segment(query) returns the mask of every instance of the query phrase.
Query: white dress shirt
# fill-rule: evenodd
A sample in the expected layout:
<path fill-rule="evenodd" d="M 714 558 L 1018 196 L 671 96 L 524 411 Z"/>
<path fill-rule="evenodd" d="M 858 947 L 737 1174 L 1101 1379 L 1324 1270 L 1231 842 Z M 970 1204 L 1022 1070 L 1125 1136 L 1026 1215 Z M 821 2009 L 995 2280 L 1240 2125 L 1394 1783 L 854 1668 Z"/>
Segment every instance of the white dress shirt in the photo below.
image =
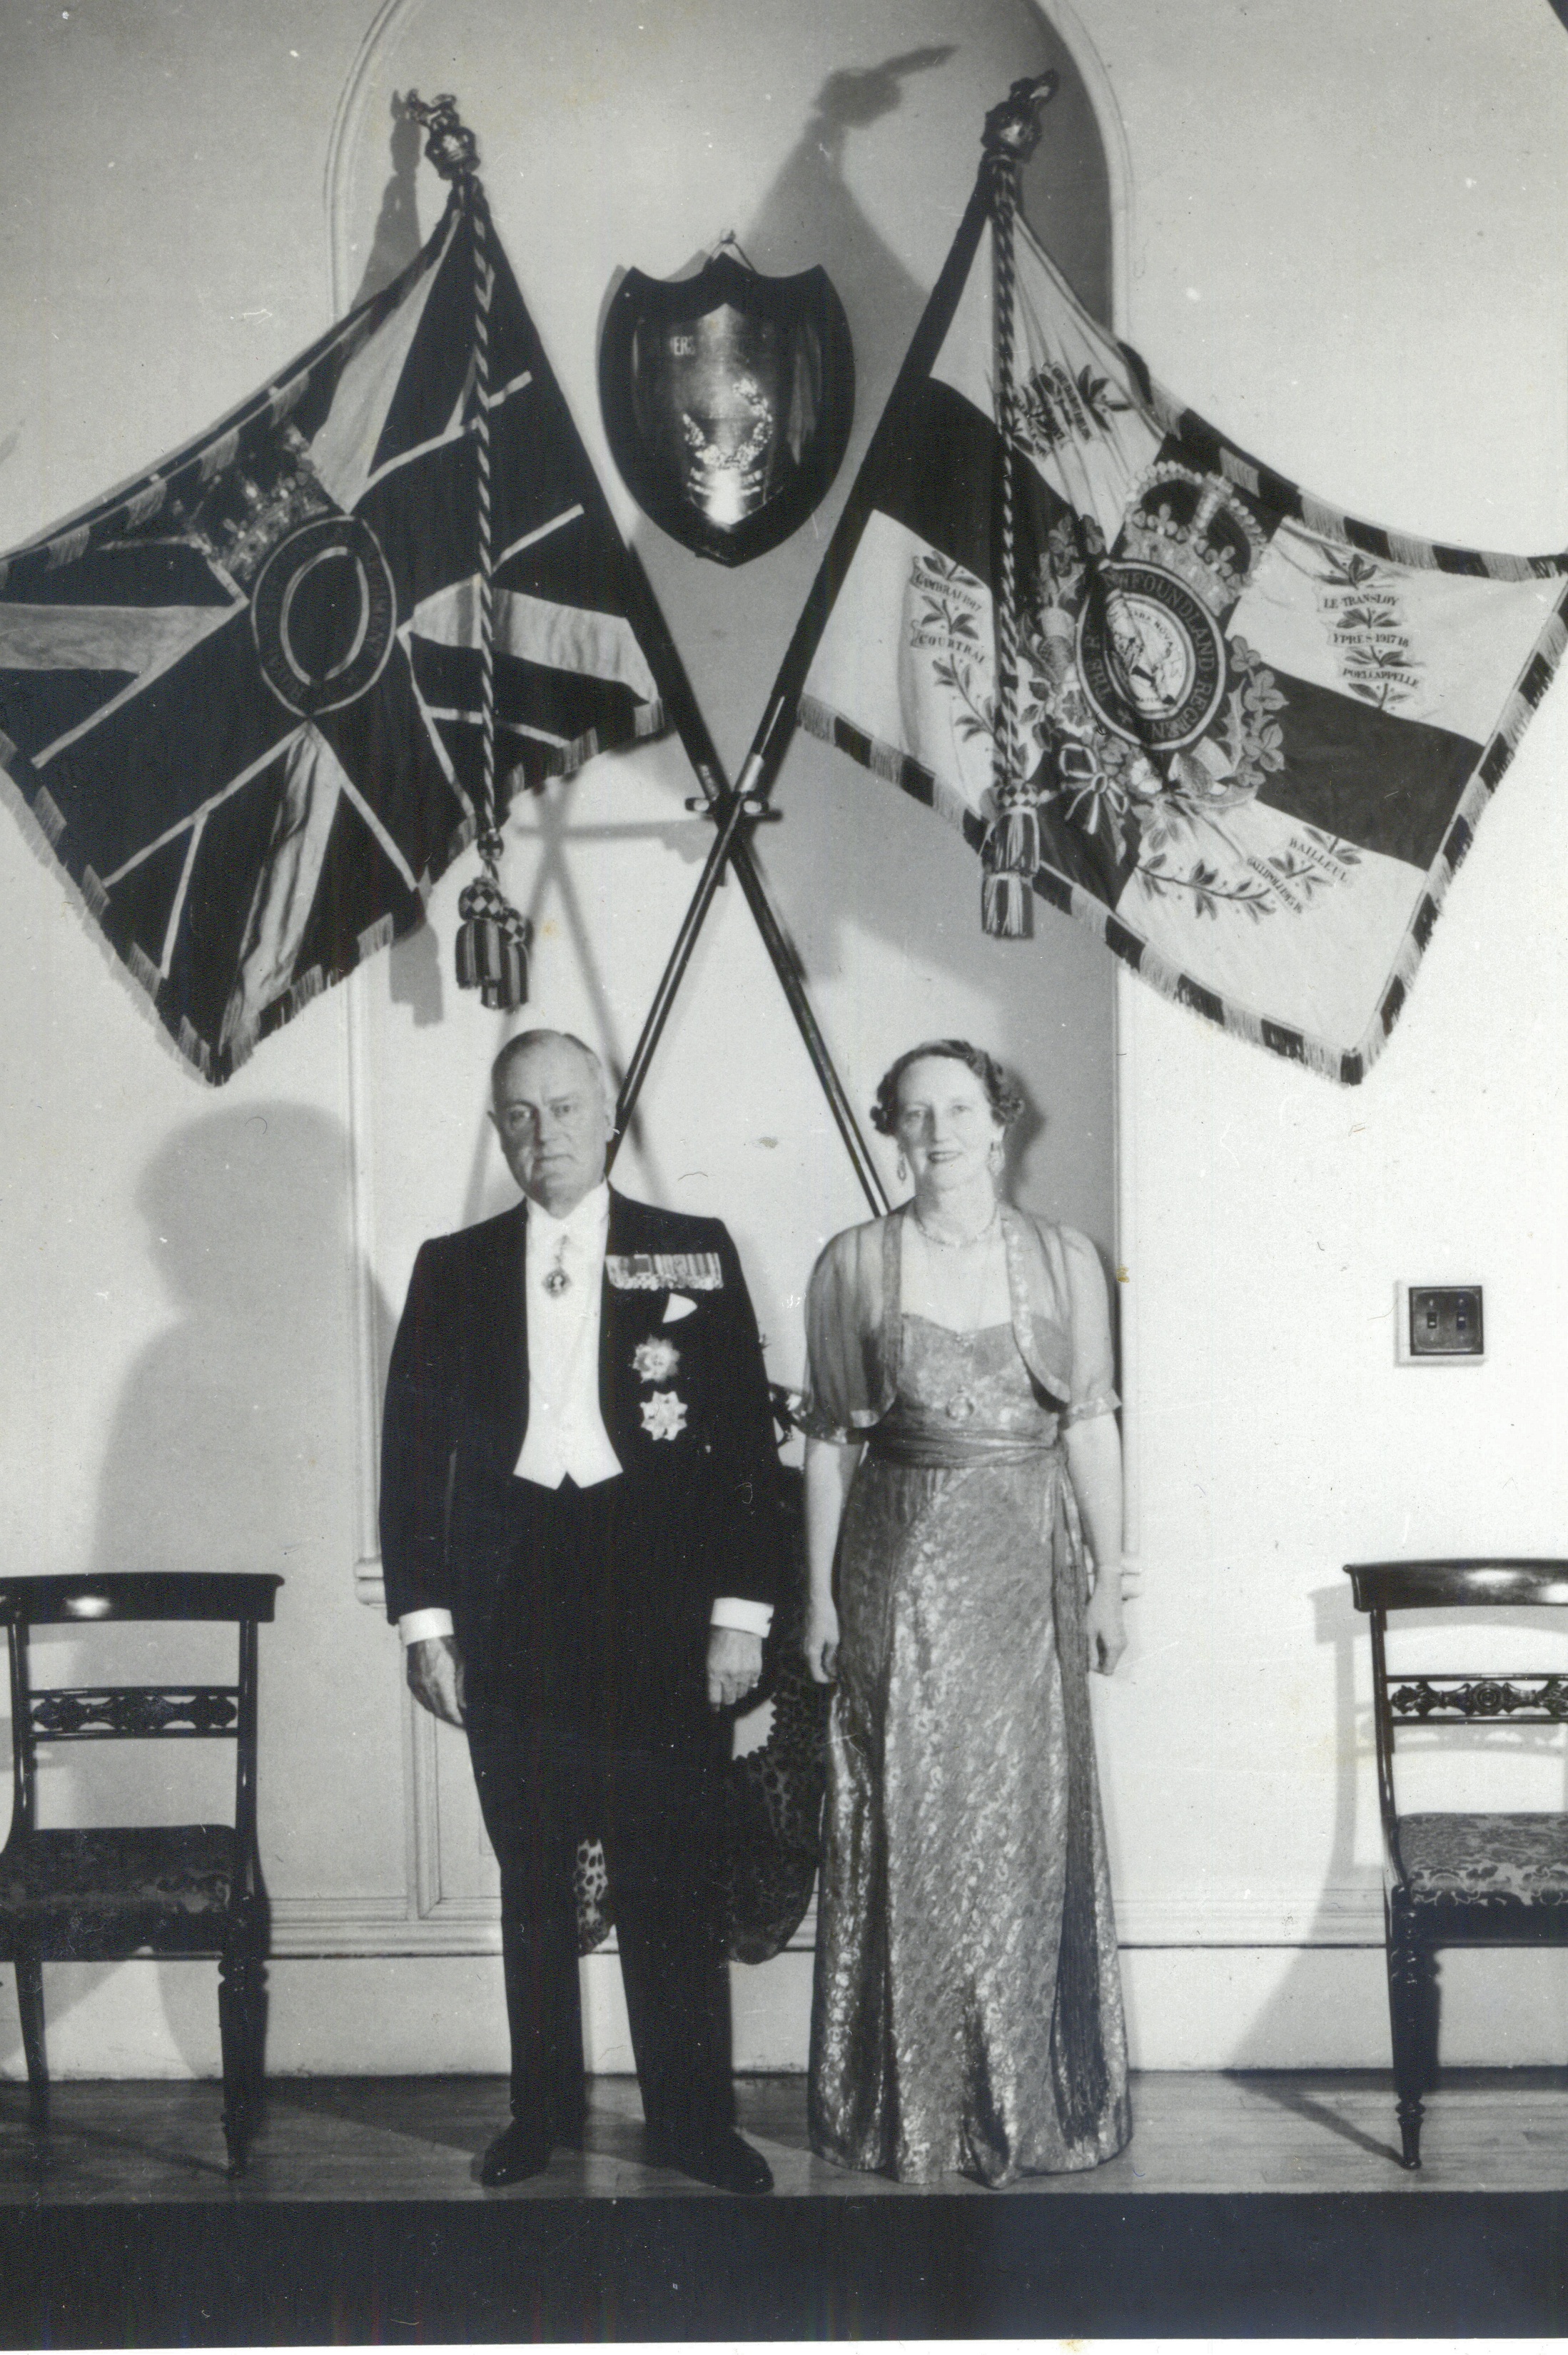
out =
<path fill-rule="evenodd" d="M 515 1469 L 516 1476 L 555 1490 L 569 1476 L 579 1488 L 599 1485 L 620 1475 L 623 1468 L 603 1423 L 600 1395 L 599 1352 L 603 1272 L 610 1209 L 608 1185 L 601 1182 L 560 1220 L 531 1199 L 527 1203 L 525 1301 L 528 1380 L 528 1425 Z M 549 1289 L 558 1273 L 565 1278 L 564 1288 Z"/>
<path fill-rule="evenodd" d="M 524 1284 L 528 1381 L 528 1422 L 514 1476 L 553 1490 L 570 1477 L 578 1487 L 595 1486 L 620 1476 L 623 1469 L 602 1417 L 599 1367 L 603 1273 L 610 1209 L 609 1185 L 602 1181 L 559 1220 L 531 1199 L 528 1199 Z M 716 1600 L 710 1623 L 765 1636 L 773 1615 L 770 1607 L 740 1597 Z M 453 1633 L 451 1613 L 432 1606 L 402 1614 L 398 1624 L 403 1645 Z M 557 1269 L 568 1278 L 552 1291 L 547 1281 Z"/>

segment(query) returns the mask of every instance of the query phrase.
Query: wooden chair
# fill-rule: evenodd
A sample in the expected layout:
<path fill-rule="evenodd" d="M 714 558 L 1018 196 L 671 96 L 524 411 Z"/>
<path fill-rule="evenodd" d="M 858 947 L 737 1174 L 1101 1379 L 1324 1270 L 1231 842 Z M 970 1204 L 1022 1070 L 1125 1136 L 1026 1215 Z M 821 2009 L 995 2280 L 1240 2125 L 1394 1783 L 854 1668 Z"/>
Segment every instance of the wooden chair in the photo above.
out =
<path fill-rule="evenodd" d="M 1568 1675 L 1520 1669 L 1499 1674 L 1454 1668 L 1401 1675 L 1388 1667 L 1385 1641 L 1390 1612 L 1568 1606 L 1568 1560 L 1478 1558 L 1347 1565 L 1357 1608 L 1370 1614 L 1379 1795 L 1385 1849 L 1385 1932 L 1394 2080 L 1404 2167 L 1419 2169 L 1423 2096 L 1435 2083 L 1437 2014 L 1435 1949 L 1460 1945 L 1568 1944 L 1568 1813 L 1399 1813 L 1393 1772 L 1396 1730 L 1402 1727 L 1560 1726 L 1568 1723 Z"/>
<path fill-rule="evenodd" d="M 218 1956 L 224 2123 L 230 2176 L 242 2173 L 261 2091 L 268 1918 L 256 1838 L 256 1675 L 258 1623 L 272 1620 L 279 1577 L 268 1574 L 148 1573 L 25 1576 L 0 1582 L 0 1612 L 9 1640 L 14 1779 L 13 1822 L 0 1860 L 0 1958 L 15 1964 L 33 2124 L 47 2126 L 48 2106 L 42 1983 L 44 1962 L 128 1958 L 134 1955 Z M 39 1744 L 225 1739 L 237 1744 L 233 1824 L 70 1829 L 37 1828 L 35 1768 Z M 110 1623 L 231 1621 L 238 1625 L 238 1681 L 232 1685 L 34 1687 L 29 1678 L 29 1630 L 61 1624 L 84 1632 Z"/>

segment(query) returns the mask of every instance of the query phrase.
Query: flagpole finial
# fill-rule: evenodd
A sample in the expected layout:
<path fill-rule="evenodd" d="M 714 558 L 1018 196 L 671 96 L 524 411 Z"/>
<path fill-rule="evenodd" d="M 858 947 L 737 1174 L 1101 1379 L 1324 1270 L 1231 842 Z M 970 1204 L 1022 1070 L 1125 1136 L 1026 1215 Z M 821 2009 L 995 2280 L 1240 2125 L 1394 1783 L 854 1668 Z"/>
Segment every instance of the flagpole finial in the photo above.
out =
<path fill-rule="evenodd" d="M 477 136 L 461 121 L 453 93 L 439 93 L 432 101 L 422 101 L 416 91 L 410 91 L 405 102 L 407 114 L 427 132 L 425 155 L 442 178 L 453 184 L 470 182 L 478 169 Z"/>
<path fill-rule="evenodd" d="M 987 159 L 1022 165 L 1033 155 L 1040 135 L 1040 112 L 1055 96 L 1061 80 L 1053 69 L 1038 75 L 1013 81 L 1007 98 L 988 112 L 984 122 L 983 148 Z"/>

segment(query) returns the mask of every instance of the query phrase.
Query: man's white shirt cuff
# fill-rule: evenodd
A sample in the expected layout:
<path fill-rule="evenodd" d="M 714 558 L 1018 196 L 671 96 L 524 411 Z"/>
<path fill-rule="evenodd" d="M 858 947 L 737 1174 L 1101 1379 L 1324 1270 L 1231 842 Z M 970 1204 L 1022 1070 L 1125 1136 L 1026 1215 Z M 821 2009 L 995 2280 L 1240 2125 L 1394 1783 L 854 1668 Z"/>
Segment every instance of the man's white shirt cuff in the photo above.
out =
<path fill-rule="evenodd" d="M 451 1636 L 453 1633 L 453 1620 L 450 1611 L 443 1607 L 426 1607 L 402 1614 L 397 1623 L 400 1640 L 405 1647 L 424 1640 Z"/>
<path fill-rule="evenodd" d="M 764 1640 L 770 1630 L 773 1615 L 773 1606 L 741 1598 L 720 1597 L 713 1604 L 710 1625 L 714 1627 L 726 1627 L 753 1635 Z"/>

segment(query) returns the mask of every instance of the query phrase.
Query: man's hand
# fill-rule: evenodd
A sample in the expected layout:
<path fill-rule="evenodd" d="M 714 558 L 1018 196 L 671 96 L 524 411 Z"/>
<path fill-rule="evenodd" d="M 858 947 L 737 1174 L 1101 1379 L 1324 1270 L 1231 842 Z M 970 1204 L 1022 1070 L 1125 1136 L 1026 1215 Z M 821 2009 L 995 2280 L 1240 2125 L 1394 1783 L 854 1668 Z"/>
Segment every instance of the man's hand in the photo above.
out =
<path fill-rule="evenodd" d="M 743 1700 L 759 1681 L 763 1662 L 763 1639 L 752 1634 L 731 1627 L 714 1626 L 710 1632 L 707 1658 L 707 1690 L 709 1706 L 716 1709 L 732 1706 Z"/>
<path fill-rule="evenodd" d="M 414 1642 L 406 1647 L 406 1673 L 408 1685 L 417 1701 L 432 1715 L 460 1730 L 464 1726 L 464 1665 L 460 1648 L 453 1636 L 436 1636 Z"/>

